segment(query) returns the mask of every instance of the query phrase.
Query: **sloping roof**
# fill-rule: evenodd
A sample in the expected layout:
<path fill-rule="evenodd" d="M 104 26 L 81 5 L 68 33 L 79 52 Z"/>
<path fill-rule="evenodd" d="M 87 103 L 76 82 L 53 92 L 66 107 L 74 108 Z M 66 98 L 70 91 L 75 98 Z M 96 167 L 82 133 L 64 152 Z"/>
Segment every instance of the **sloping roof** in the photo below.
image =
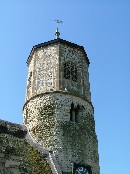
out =
<path fill-rule="evenodd" d="M 17 162 L 19 170 L 25 173 L 28 173 L 27 171 L 29 171 L 29 173 L 35 174 L 38 174 L 40 170 L 41 171 L 44 171 L 44 174 L 52 174 L 52 172 L 50 164 L 48 162 L 47 158 L 49 154 L 50 153 L 47 154 L 39 144 L 34 144 L 34 143 L 31 139 L 31 137 L 29 137 L 27 127 L 19 124 L 17 124 L 6 121 L 0 119 L 0 160 L 3 159 L 4 159 L 4 168 L 1 169 L 1 162 L 0 165 L 0 171 L 6 170 L 6 165 L 5 167 L 6 160 L 12 160 L 14 165 Z M 17 161 L 14 160 L 18 159 L 17 160 Z M 16 168 L 16 166 L 13 167 Z M 15 159 L 14 157 L 15 155 Z"/>
<path fill-rule="evenodd" d="M 38 48 L 46 46 L 57 43 L 61 43 L 77 48 L 84 49 L 84 47 L 76 44 L 74 43 L 72 43 L 68 41 L 58 38 L 59 39 L 56 39 L 42 43 L 34 46 L 36 48 Z"/>
<path fill-rule="evenodd" d="M 3 120 L 0 119 L 0 133 L 9 134 L 14 136 L 18 138 L 25 138 L 26 133 L 27 135 L 27 130 L 24 130 L 22 126 L 22 125 L 14 123 L 13 123 Z"/>
<path fill-rule="evenodd" d="M 72 43 L 68 41 L 58 38 L 59 39 L 56 39 L 42 43 L 34 46 L 33 47 L 27 60 L 27 65 L 30 61 L 31 55 L 32 55 L 35 49 L 44 47 L 50 45 L 55 44 L 59 44 L 59 43 L 67 45 L 73 47 L 73 48 L 77 48 L 81 50 L 81 52 L 82 50 L 84 54 L 85 54 L 87 62 L 88 62 L 88 65 L 90 63 L 86 53 L 83 46 L 78 45 L 74 43 Z"/>

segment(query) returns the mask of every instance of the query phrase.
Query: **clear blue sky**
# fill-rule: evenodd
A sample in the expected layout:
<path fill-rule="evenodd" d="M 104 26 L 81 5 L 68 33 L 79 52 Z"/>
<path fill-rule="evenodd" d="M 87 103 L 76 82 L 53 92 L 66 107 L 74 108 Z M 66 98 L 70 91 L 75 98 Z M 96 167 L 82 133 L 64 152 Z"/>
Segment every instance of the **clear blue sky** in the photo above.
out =
<path fill-rule="evenodd" d="M 54 39 L 55 37 L 54 33 L 56 28 L 55 19 L 62 19 L 64 23 L 60 26 L 61 38 L 78 44 L 84 46 L 90 60 L 90 69 L 89 67 L 92 98 L 92 101 L 95 108 L 95 112 L 96 130 L 99 142 L 99 151 L 101 174 L 130 174 L 130 93 L 130 0 L 67 0 L 63 1 L 57 0 L 8 0 L 1 0 L 0 3 L 0 118 L 6 120 L 17 123 L 22 123 L 22 109 L 25 98 L 27 71 L 26 61 L 33 45 Z"/>

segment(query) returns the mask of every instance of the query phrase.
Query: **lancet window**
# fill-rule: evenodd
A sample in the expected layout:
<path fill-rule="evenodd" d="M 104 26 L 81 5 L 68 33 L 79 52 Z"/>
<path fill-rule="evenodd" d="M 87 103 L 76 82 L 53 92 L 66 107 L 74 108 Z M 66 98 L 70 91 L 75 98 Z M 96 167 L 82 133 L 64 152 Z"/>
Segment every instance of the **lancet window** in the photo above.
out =
<path fill-rule="evenodd" d="M 78 104 L 75 108 L 73 102 L 71 105 L 70 114 L 70 121 L 78 123 L 79 121 L 79 115 L 80 107 Z"/>

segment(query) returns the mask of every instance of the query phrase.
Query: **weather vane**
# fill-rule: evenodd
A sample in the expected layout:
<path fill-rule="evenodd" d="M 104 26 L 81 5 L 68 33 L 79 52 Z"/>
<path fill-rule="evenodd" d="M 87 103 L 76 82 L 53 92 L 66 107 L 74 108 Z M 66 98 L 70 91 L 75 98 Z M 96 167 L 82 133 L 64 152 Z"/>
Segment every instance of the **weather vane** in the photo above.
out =
<path fill-rule="evenodd" d="M 56 19 L 58 20 L 55 20 L 57 24 L 57 27 L 55 35 L 56 35 L 56 39 L 58 39 L 60 35 L 60 32 L 58 30 L 58 24 L 64 23 L 63 22 L 63 21 Z"/>

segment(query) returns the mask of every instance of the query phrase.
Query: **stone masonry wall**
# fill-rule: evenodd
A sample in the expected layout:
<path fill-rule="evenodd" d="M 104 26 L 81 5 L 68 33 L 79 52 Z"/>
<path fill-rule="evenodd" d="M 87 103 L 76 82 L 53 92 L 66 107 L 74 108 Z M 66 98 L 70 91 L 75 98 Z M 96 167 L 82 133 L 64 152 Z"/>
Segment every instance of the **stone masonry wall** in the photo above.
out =
<path fill-rule="evenodd" d="M 27 124 L 29 127 L 31 135 L 35 138 L 35 140 L 48 150 L 53 152 L 63 172 L 71 173 L 71 162 L 83 163 L 91 165 L 92 167 L 93 174 L 99 174 L 98 161 L 97 142 L 97 138 L 95 132 L 95 127 L 93 113 L 93 108 L 91 104 L 79 97 L 73 96 L 66 93 L 53 93 L 48 94 L 42 94 L 33 98 L 25 104 L 23 112 L 24 124 Z M 78 123 L 70 121 L 70 111 L 72 102 L 76 108 L 78 104 L 80 108 L 78 115 Z"/>
<path fill-rule="evenodd" d="M 86 58 L 81 50 L 71 47 L 66 46 L 68 45 L 60 45 L 60 79 L 60 89 L 63 90 L 66 88 L 68 92 L 75 95 L 75 94 L 83 97 L 89 101 L 91 101 L 90 91 L 89 78 L 88 68 L 88 64 L 85 59 L 87 59 Z M 64 76 L 64 63 L 66 63 L 67 62 L 71 62 L 75 64 L 77 69 L 77 82 L 73 81 L 74 80 L 65 79 Z M 69 68 L 71 68 L 70 66 Z"/>
<path fill-rule="evenodd" d="M 80 47 L 72 45 L 67 42 L 61 42 L 35 48 L 31 54 L 31 58 L 29 64 L 27 85 L 27 89 L 26 102 L 24 106 L 23 112 L 23 116 L 24 124 L 28 125 L 31 134 L 35 140 L 48 150 L 53 152 L 55 156 L 60 167 L 65 174 L 71 174 L 71 162 L 86 164 L 92 166 L 92 174 L 99 174 L 99 167 L 98 150 L 97 139 L 95 131 L 95 123 L 94 118 L 93 107 L 91 103 L 91 96 L 89 80 L 89 75 L 88 68 L 89 64 L 84 50 Z"/>
<path fill-rule="evenodd" d="M 58 45 L 54 45 L 52 46 L 41 48 L 36 50 L 32 56 L 32 58 L 29 64 L 28 74 L 27 87 L 27 95 L 26 100 L 37 94 L 49 91 L 59 90 L 59 74 L 58 76 L 59 68 L 59 47 Z"/>
<path fill-rule="evenodd" d="M 68 45 L 61 45 L 55 44 L 50 46 L 38 49 L 33 52 L 32 58 L 29 64 L 28 74 L 27 87 L 27 91 L 26 100 L 30 99 L 31 97 L 41 93 L 60 90 L 64 91 L 66 87 L 68 93 L 69 93 L 83 97 L 89 101 L 91 101 L 90 87 L 89 80 L 88 65 L 85 59 L 87 59 L 86 58 L 81 50 L 67 46 Z M 66 62 L 70 62 L 76 65 L 77 71 L 77 82 L 74 81 L 69 79 L 64 78 L 64 65 Z M 67 68 L 71 69 L 71 66 Z"/>

